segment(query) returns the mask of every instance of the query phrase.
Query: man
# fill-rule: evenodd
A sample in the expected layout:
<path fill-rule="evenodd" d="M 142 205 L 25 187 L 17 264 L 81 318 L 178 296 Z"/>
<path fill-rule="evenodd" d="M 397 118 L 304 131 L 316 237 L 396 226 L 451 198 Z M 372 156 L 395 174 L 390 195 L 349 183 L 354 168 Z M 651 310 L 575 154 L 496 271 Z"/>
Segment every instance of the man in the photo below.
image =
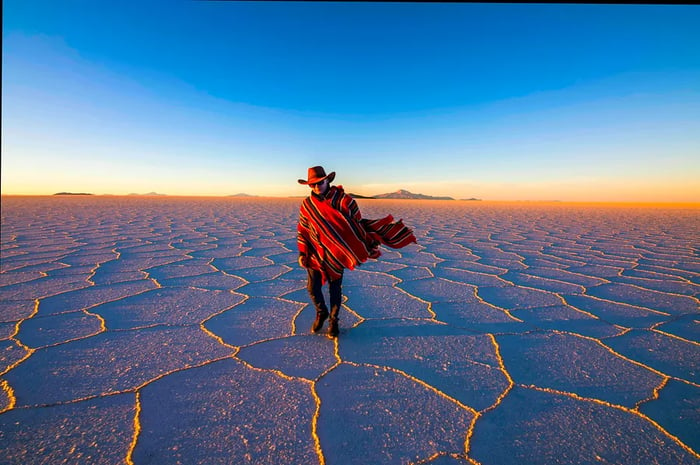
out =
<path fill-rule="evenodd" d="M 307 288 L 312 302 L 316 309 L 316 318 L 311 329 L 315 333 L 320 331 L 325 321 L 329 319 L 328 336 L 333 337 L 339 336 L 338 317 L 342 299 L 342 281 L 344 269 L 353 269 L 370 258 L 378 258 L 381 254 L 378 248 L 381 243 L 394 248 L 400 248 L 416 241 L 411 229 L 403 225 L 402 221 L 394 222 L 391 215 L 378 220 L 363 219 L 355 200 L 344 192 L 342 186 L 330 186 L 335 177 L 335 171 L 327 175 L 322 165 L 308 168 L 307 180 L 299 179 L 298 183 L 311 187 L 311 195 L 302 202 L 297 230 L 297 234 L 300 266 L 307 269 L 308 277 Z M 322 287 L 325 282 L 329 282 L 330 313 L 325 303 Z"/>

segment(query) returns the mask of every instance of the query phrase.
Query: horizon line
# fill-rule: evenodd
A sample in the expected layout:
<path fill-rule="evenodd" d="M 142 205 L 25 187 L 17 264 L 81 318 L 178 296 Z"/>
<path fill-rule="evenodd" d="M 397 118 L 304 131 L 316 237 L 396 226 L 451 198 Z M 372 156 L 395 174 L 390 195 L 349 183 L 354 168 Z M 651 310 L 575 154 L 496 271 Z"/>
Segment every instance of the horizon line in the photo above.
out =
<path fill-rule="evenodd" d="M 409 201 L 442 202 L 497 203 L 520 203 L 577 204 L 609 204 L 632 205 L 652 205 L 669 206 L 676 205 L 700 207 L 700 201 L 658 201 L 636 200 L 571 200 L 549 199 L 504 199 L 500 200 L 476 198 L 453 198 L 449 199 L 439 198 L 377 198 L 356 194 L 358 200 L 383 201 Z M 61 198 L 92 197 L 157 198 L 213 198 L 237 200 L 272 199 L 303 199 L 308 195 L 290 195 L 286 196 L 274 195 L 230 194 L 163 194 L 159 193 L 137 194 L 114 194 L 104 193 L 100 194 L 86 193 L 25 194 L 24 194 L 1 193 L 0 197 L 57 197 Z"/>

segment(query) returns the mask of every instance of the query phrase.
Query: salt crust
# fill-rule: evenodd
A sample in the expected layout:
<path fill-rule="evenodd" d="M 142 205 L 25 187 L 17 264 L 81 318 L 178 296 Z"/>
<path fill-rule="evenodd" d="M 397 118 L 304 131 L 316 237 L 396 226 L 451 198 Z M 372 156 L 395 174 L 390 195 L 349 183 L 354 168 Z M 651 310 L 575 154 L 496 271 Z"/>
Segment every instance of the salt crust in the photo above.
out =
<path fill-rule="evenodd" d="M 2 201 L 0 304 L 0 462 L 9 464 L 74 463 L 437 464 L 700 464 L 700 370 L 698 208 L 478 202 L 359 201 L 365 217 L 392 214 L 414 228 L 419 244 L 390 251 L 346 274 L 340 336 L 336 341 L 308 331 L 314 316 L 305 288 L 305 272 L 296 265 L 295 229 L 299 199 L 215 199 L 87 197 L 64 198 L 4 197 Z"/>

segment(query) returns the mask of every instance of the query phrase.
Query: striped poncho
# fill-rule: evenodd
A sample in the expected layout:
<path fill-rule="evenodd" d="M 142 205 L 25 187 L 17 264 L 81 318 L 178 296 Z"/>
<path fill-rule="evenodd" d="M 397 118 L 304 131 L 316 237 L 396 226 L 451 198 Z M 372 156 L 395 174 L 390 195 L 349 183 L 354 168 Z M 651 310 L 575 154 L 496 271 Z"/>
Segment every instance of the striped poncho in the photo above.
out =
<path fill-rule="evenodd" d="M 393 248 L 400 248 L 417 241 L 411 230 L 400 221 L 394 222 L 392 215 L 376 220 L 362 219 L 358 206 L 352 197 L 344 193 L 342 186 L 331 186 L 323 197 L 312 194 L 301 203 L 297 239 L 300 255 L 304 256 L 308 267 L 322 272 L 324 282 L 340 278 L 344 268 L 353 269 L 370 258 L 378 258 L 381 253 L 378 248 L 381 243 Z"/>

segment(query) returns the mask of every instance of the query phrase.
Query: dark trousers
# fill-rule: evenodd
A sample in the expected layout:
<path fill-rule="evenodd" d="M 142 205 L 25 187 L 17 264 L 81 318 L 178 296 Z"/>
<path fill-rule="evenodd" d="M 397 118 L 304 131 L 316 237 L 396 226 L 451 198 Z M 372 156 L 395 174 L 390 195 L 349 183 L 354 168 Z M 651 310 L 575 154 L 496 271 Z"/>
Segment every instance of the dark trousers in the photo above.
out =
<path fill-rule="evenodd" d="M 320 271 L 307 268 L 308 276 L 307 289 L 312 302 L 315 307 L 317 312 L 324 313 L 328 312 L 322 290 L 322 275 Z M 342 276 L 338 279 L 333 281 L 329 281 L 330 307 L 330 319 L 337 319 L 341 304 L 342 298 Z"/>

